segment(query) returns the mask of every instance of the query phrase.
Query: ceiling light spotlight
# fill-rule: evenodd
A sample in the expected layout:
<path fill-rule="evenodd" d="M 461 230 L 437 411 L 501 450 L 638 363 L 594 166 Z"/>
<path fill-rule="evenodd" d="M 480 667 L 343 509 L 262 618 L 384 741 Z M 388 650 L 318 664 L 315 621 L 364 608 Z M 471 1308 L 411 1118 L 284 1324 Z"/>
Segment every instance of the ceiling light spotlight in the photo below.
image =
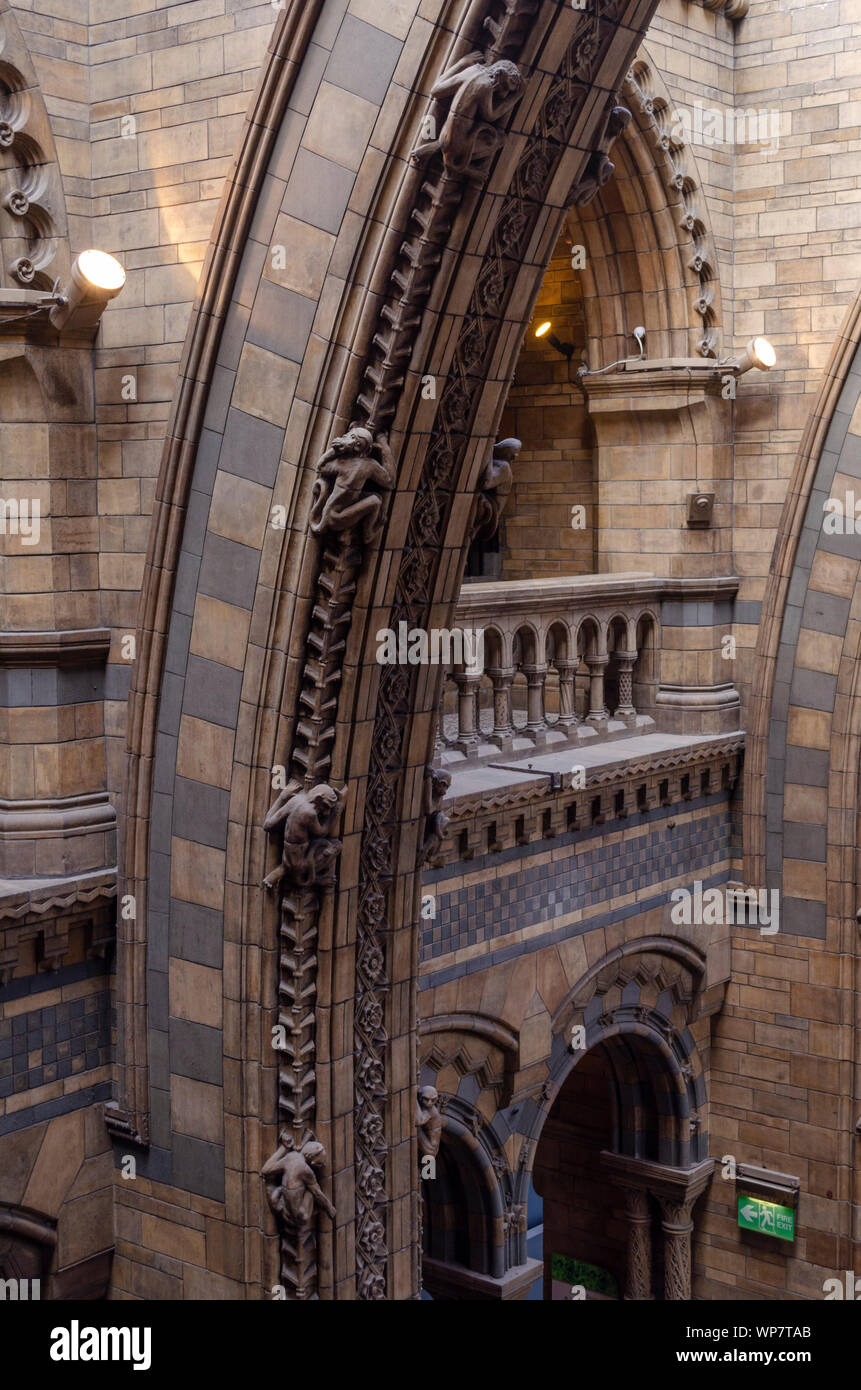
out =
<path fill-rule="evenodd" d="M 535 329 L 535 337 L 541 339 L 546 338 L 552 347 L 569 361 L 575 350 L 574 345 L 568 342 L 563 342 L 552 331 L 552 321 L 544 321 Z"/>
<path fill-rule="evenodd" d="M 119 260 L 104 252 L 92 248 L 80 253 L 73 263 L 69 280 L 62 290 L 57 305 L 51 310 L 50 321 L 57 331 L 68 330 L 94 333 L 107 303 L 122 291 L 126 278 L 125 272 Z"/>
<path fill-rule="evenodd" d="M 743 374 L 753 368 L 763 371 L 769 370 L 775 366 L 777 358 L 775 349 L 769 341 L 762 337 L 754 337 L 749 342 L 744 352 L 735 364 L 739 375 Z"/>

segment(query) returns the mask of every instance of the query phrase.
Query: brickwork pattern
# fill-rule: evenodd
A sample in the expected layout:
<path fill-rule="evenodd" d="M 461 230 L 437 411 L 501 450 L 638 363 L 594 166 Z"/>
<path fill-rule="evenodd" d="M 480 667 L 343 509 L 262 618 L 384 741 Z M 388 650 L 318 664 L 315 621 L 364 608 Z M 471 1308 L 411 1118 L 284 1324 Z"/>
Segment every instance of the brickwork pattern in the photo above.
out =
<path fill-rule="evenodd" d="M 628 895 L 638 897 L 664 883 L 713 876 L 722 868 L 728 872 L 731 826 L 728 805 L 704 815 L 674 816 L 672 827 L 635 815 L 623 831 L 596 838 L 587 831 L 560 835 L 551 842 L 517 848 L 458 867 L 454 884 L 430 876 L 424 890 L 436 889 L 436 918 L 423 924 L 423 962 L 466 948 L 503 941 L 511 931 L 523 931 L 539 925 L 549 928 L 587 918 L 580 929 L 586 929 L 591 910 L 602 904 L 606 909 Z"/>

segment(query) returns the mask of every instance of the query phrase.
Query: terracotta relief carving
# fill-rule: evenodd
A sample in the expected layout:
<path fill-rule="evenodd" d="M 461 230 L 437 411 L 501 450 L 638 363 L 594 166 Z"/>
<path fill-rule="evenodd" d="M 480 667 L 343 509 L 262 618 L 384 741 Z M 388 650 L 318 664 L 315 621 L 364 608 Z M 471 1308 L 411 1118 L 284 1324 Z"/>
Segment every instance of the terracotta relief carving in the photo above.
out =
<path fill-rule="evenodd" d="M 421 854 L 422 865 L 433 861 L 438 855 L 449 826 L 449 817 L 440 810 L 441 804 L 451 784 L 451 775 L 447 770 L 435 768 L 429 765 L 426 769 L 425 778 L 424 809 L 426 814 L 425 833 Z"/>
<path fill-rule="evenodd" d="M 392 293 L 382 309 L 350 432 L 334 442 L 319 463 L 311 528 L 322 544 L 289 772 L 310 799 L 329 776 L 343 654 L 359 573 L 380 531 L 384 499 L 395 478 L 384 430 L 392 418 L 445 242 L 468 182 L 481 181 L 504 138 L 501 127 L 524 85 L 516 62 L 538 0 L 493 0 L 481 29 L 481 46 L 446 72 L 433 90 L 438 133 L 413 150 L 421 176 L 407 230 L 391 273 Z M 445 524 L 511 278 L 523 256 L 572 125 L 615 30 L 604 23 L 617 18 L 620 0 L 598 0 L 589 14 L 584 12 L 518 167 L 513 193 L 505 197 L 463 326 L 423 466 L 397 581 L 390 622 L 417 620 L 428 607 Z M 357 1294 L 362 1300 L 386 1297 L 386 1124 L 388 1043 L 386 1016 L 389 995 L 388 912 L 403 744 L 415 672 L 392 664 L 382 669 L 366 791 L 359 877 L 355 977 L 354 1098 Z M 286 1035 L 279 1081 L 279 1109 L 290 1120 L 292 1144 L 301 1150 L 315 1110 L 314 1061 L 315 948 L 322 889 L 328 886 L 328 849 L 319 873 L 314 843 L 334 844 L 327 829 L 319 834 L 308 821 L 308 834 L 285 843 L 283 871 L 273 876 L 284 888 L 281 909 L 281 1013 Z M 300 1242 L 287 1237 L 291 1227 L 281 1211 L 283 1276 L 297 1299 L 316 1296 L 315 1226 L 303 1227 Z M 505 457 L 493 451 L 500 479 L 489 479 L 481 509 L 488 525 L 501 510 Z M 433 849 L 445 828 L 431 778 L 424 848 Z M 287 816 L 287 797 L 266 818 Z"/>
<path fill-rule="evenodd" d="M 439 1103 L 439 1094 L 435 1087 L 428 1085 L 419 1089 L 417 1097 L 416 1125 L 420 1157 L 435 1157 L 439 1150 L 442 1134 L 442 1115 Z"/>
<path fill-rule="evenodd" d="M 499 528 L 502 513 L 513 485 L 513 475 L 512 466 L 518 457 L 522 447 L 520 439 L 508 438 L 495 444 L 490 458 L 481 473 L 473 529 L 473 540 L 490 540 L 495 536 Z"/>
<path fill-rule="evenodd" d="M 281 792 L 264 820 L 264 829 L 268 834 L 279 833 L 283 843 L 281 864 L 264 879 L 265 888 L 271 890 L 281 885 L 285 888 L 331 888 L 334 883 L 334 864 L 341 850 L 341 841 L 332 838 L 330 833 L 336 824 L 347 792 L 339 792 L 326 784 L 319 784 L 306 793 L 298 789 L 294 782 Z"/>
<path fill-rule="evenodd" d="M 0 13 L 0 193 L 0 201 L 12 220 L 11 231 L 4 232 L 0 254 L 5 281 L 14 280 L 19 286 L 45 291 L 51 290 L 58 275 L 66 268 L 56 263 L 61 244 L 67 233 L 63 187 L 56 159 L 50 125 L 25 42 L 11 13 Z"/>
<path fill-rule="evenodd" d="M 316 535 L 340 535 L 357 528 L 363 542 L 371 546 L 379 536 L 385 492 L 390 492 L 395 486 L 394 460 L 384 435 L 373 436 L 369 430 L 354 426 L 345 436 L 335 439 L 317 465 L 318 478 L 315 484 L 310 519 L 310 530 Z"/>
<path fill-rule="evenodd" d="M 289 1284 L 289 1291 L 298 1301 L 313 1297 L 316 1284 L 316 1228 L 318 1209 L 322 1208 L 334 1221 L 336 1213 L 332 1204 L 320 1187 L 317 1175 L 326 1167 L 327 1157 L 324 1146 L 309 1133 L 300 1146 L 296 1145 L 292 1134 L 285 1129 L 281 1134 L 278 1150 L 262 1165 L 261 1174 L 266 1184 L 268 1201 L 279 1225 L 282 1248 L 282 1272 Z"/>
<path fill-rule="evenodd" d="M 452 177 L 482 180 L 493 156 L 501 146 L 504 136 L 497 125 L 511 110 L 522 90 L 523 80 L 515 64 L 506 60 L 490 62 L 484 53 L 476 50 L 458 61 L 438 79 L 431 92 L 435 102 L 430 118 L 434 128 L 439 123 L 443 106 L 448 101 L 448 113 L 440 127 L 438 137 L 425 140 L 412 151 L 411 160 L 418 166 L 424 166 L 434 153 L 441 152 L 446 172 Z"/>
<path fill-rule="evenodd" d="M 582 176 L 571 195 L 571 206 L 583 207 L 592 201 L 602 187 L 607 183 L 614 173 L 615 167 L 608 155 L 615 141 L 629 125 L 632 113 L 622 105 L 611 102 L 606 118 L 603 132 Z"/>
<path fill-rule="evenodd" d="M 683 124 L 672 106 L 666 89 L 660 90 L 660 80 L 646 57 L 640 53 L 627 74 L 626 90 L 648 122 L 653 142 L 666 159 L 669 189 L 681 195 L 683 210 L 681 226 L 691 236 L 692 252 L 689 265 L 697 277 L 699 291 L 692 302 L 694 311 L 702 321 L 702 332 L 697 345 L 697 352 L 707 359 L 716 356 L 718 340 L 715 286 L 717 282 L 716 253 L 705 220 L 704 204 L 697 181 L 693 173 Z M 709 3 L 708 8 L 719 8 L 725 0 L 719 0 L 719 4 Z"/>
<path fill-rule="evenodd" d="M 516 172 L 512 191 L 503 201 L 462 327 L 420 477 L 389 623 L 411 621 L 428 608 L 453 489 L 468 442 L 468 432 L 513 276 L 528 244 L 544 195 L 612 31 L 603 22 L 617 16 L 618 0 L 601 0 L 596 12 L 585 13 L 550 88 Z M 382 672 L 369 773 L 361 856 L 357 1000 L 358 1020 L 365 992 L 382 1000 L 389 967 L 384 950 L 398 788 L 403 772 L 400 754 L 410 709 L 410 676 L 404 667 L 389 666 Z M 375 341 L 378 356 L 365 372 L 367 385 L 358 402 L 370 430 L 391 417 L 398 402 L 399 365 L 406 360 L 431 286 L 441 244 L 456 212 L 461 186 L 445 167 L 441 151 L 430 152 L 418 203 L 413 213 L 414 234 L 406 240 L 393 279 L 397 293 L 382 311 L 382 328 Z M 385 1088 L 372 1095 L 361 1075 L 367 1059 L 384 1064 L 385 1031 L 369 1040 L 357 1023 L 357 1112 L 383 1113 Z M 510 0 L 501 19 L 487 26 L 494 38 L 493 59 L 507 57 L 522 40 L 524 22 L 536 6 Z M 360 1236 L 357 1251 L 359 1297 L 377 1298 L 385 1295 L 385 1264 L 380 1256 L 370 1265 Z M 357 1183 L 357 1228 L 382 1217 L 385 1187 L 369 1202 L 361 1179 Z M 358 1179 L 366 1172 L 385 1183 L 382 1155 L 368 1150 L 358 1132 L 356 1159 Z M 367 959 L 374 961 L 372 975 L 364 967 Z"/>

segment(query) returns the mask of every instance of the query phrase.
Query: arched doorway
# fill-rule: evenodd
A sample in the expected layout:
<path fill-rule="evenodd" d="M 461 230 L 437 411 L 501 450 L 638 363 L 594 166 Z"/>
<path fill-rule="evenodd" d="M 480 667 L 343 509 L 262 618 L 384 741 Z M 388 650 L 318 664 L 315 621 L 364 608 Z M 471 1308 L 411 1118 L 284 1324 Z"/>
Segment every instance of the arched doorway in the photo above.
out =
<path fill-rule="evenodd" d="M 612 1147 L 615 1124 L 615 1100 L 612 1067 L 602 1046 L 588 1052 L 570 1074 L 551 1106 L 537 1147 L 531 1184 L 543 1201 L 542 1253 L 544 1262 L 543 1299 L 547 1301 L 571 1298 L 573 1285 L 583 1286 L 586 1297 L 618 1297 L 624 1284 L 626 1261 L 626 1230 L 617 1212 L 618 1192 L 611 1184 L 599 1158 L 602 1152 Z"/>

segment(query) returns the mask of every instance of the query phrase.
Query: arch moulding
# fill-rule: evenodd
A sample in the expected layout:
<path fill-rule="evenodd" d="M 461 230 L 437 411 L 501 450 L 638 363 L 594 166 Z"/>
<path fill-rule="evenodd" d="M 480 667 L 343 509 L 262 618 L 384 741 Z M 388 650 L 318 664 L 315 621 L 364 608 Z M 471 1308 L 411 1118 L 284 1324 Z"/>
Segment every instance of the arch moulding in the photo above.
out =
<path fill-rule="evenodd" d="M 436 26 L 413 22 L 352 195 L 365 216 L 344 215 L 303 361 L 272 501 L 285 504 L 286 524 L 262 534 L 224 834 L 236 851 L 223 891 L 224 938 L 240 958 L 238 1000 L 242 1114 L 226 1151 L 237 1223 L 266 1233 L 264 1270 L 248 1255 L 248 1284 L 283 1282 L 290 1298 L 401 1298 L 417 1296 L 418 1162 L 414 1129 L 416 990 L 421 848 L 429 806 L 426 773 L 439 694 L 438 670 L 379 666 L 376 635 L 381 627 L 450 625 L 459 592 L 477 483 L 499 421 L 524 331 L 569 206 L 601 178 L 618 125 L 615 96 L 655 8 L 651 0 L 596 0 L 586 12 L 549 0 L 474 0 L 443 5 Z M 293 4 L 278 23 L 213 240 L 186 348 L 162 466 L 143 592 L 130 733 L 132 805 L 127 871 L 139 907 L 121 947 L 123 1090 L 112 1121 L 118 1132 L 146 1143 L 148 1108 L 145 901 L 152 878 L 149 822 L 174 586 L 223 327 L 235 316 L 234 282 L 255 227 L 263 247 L 268 164 L 282 156 L 282 117 L 321 7 Z M 260 1166 L 276 1145 L 276 1123 L 293 1151 L 319 1141 L 327 1157 L 321 1182 L 335 1215 L 282 1221 L 276 1242 Z M 323 785 L 331 798 L 302 865 L 286 860 L 279 910 L 259 882 L 272 863 L 263 826 L 275 765 L 286 768 L 286 803 Z M 316 467 L 355 422 L 371 436 L 337 446 L 348 461 L 375 464 L 377 487 L 363 485 L 361 522 L 342 524 Z M 458 72 L 497 75 L 504 98 L 462 124 L 447 125 Z M 429 113 L 445 137 L 412 160 Z M 421 391 L 429 377 L 439 385 L 435 398 Z M 273 1053 L 273 1025 L 284 1027 Z"/>

